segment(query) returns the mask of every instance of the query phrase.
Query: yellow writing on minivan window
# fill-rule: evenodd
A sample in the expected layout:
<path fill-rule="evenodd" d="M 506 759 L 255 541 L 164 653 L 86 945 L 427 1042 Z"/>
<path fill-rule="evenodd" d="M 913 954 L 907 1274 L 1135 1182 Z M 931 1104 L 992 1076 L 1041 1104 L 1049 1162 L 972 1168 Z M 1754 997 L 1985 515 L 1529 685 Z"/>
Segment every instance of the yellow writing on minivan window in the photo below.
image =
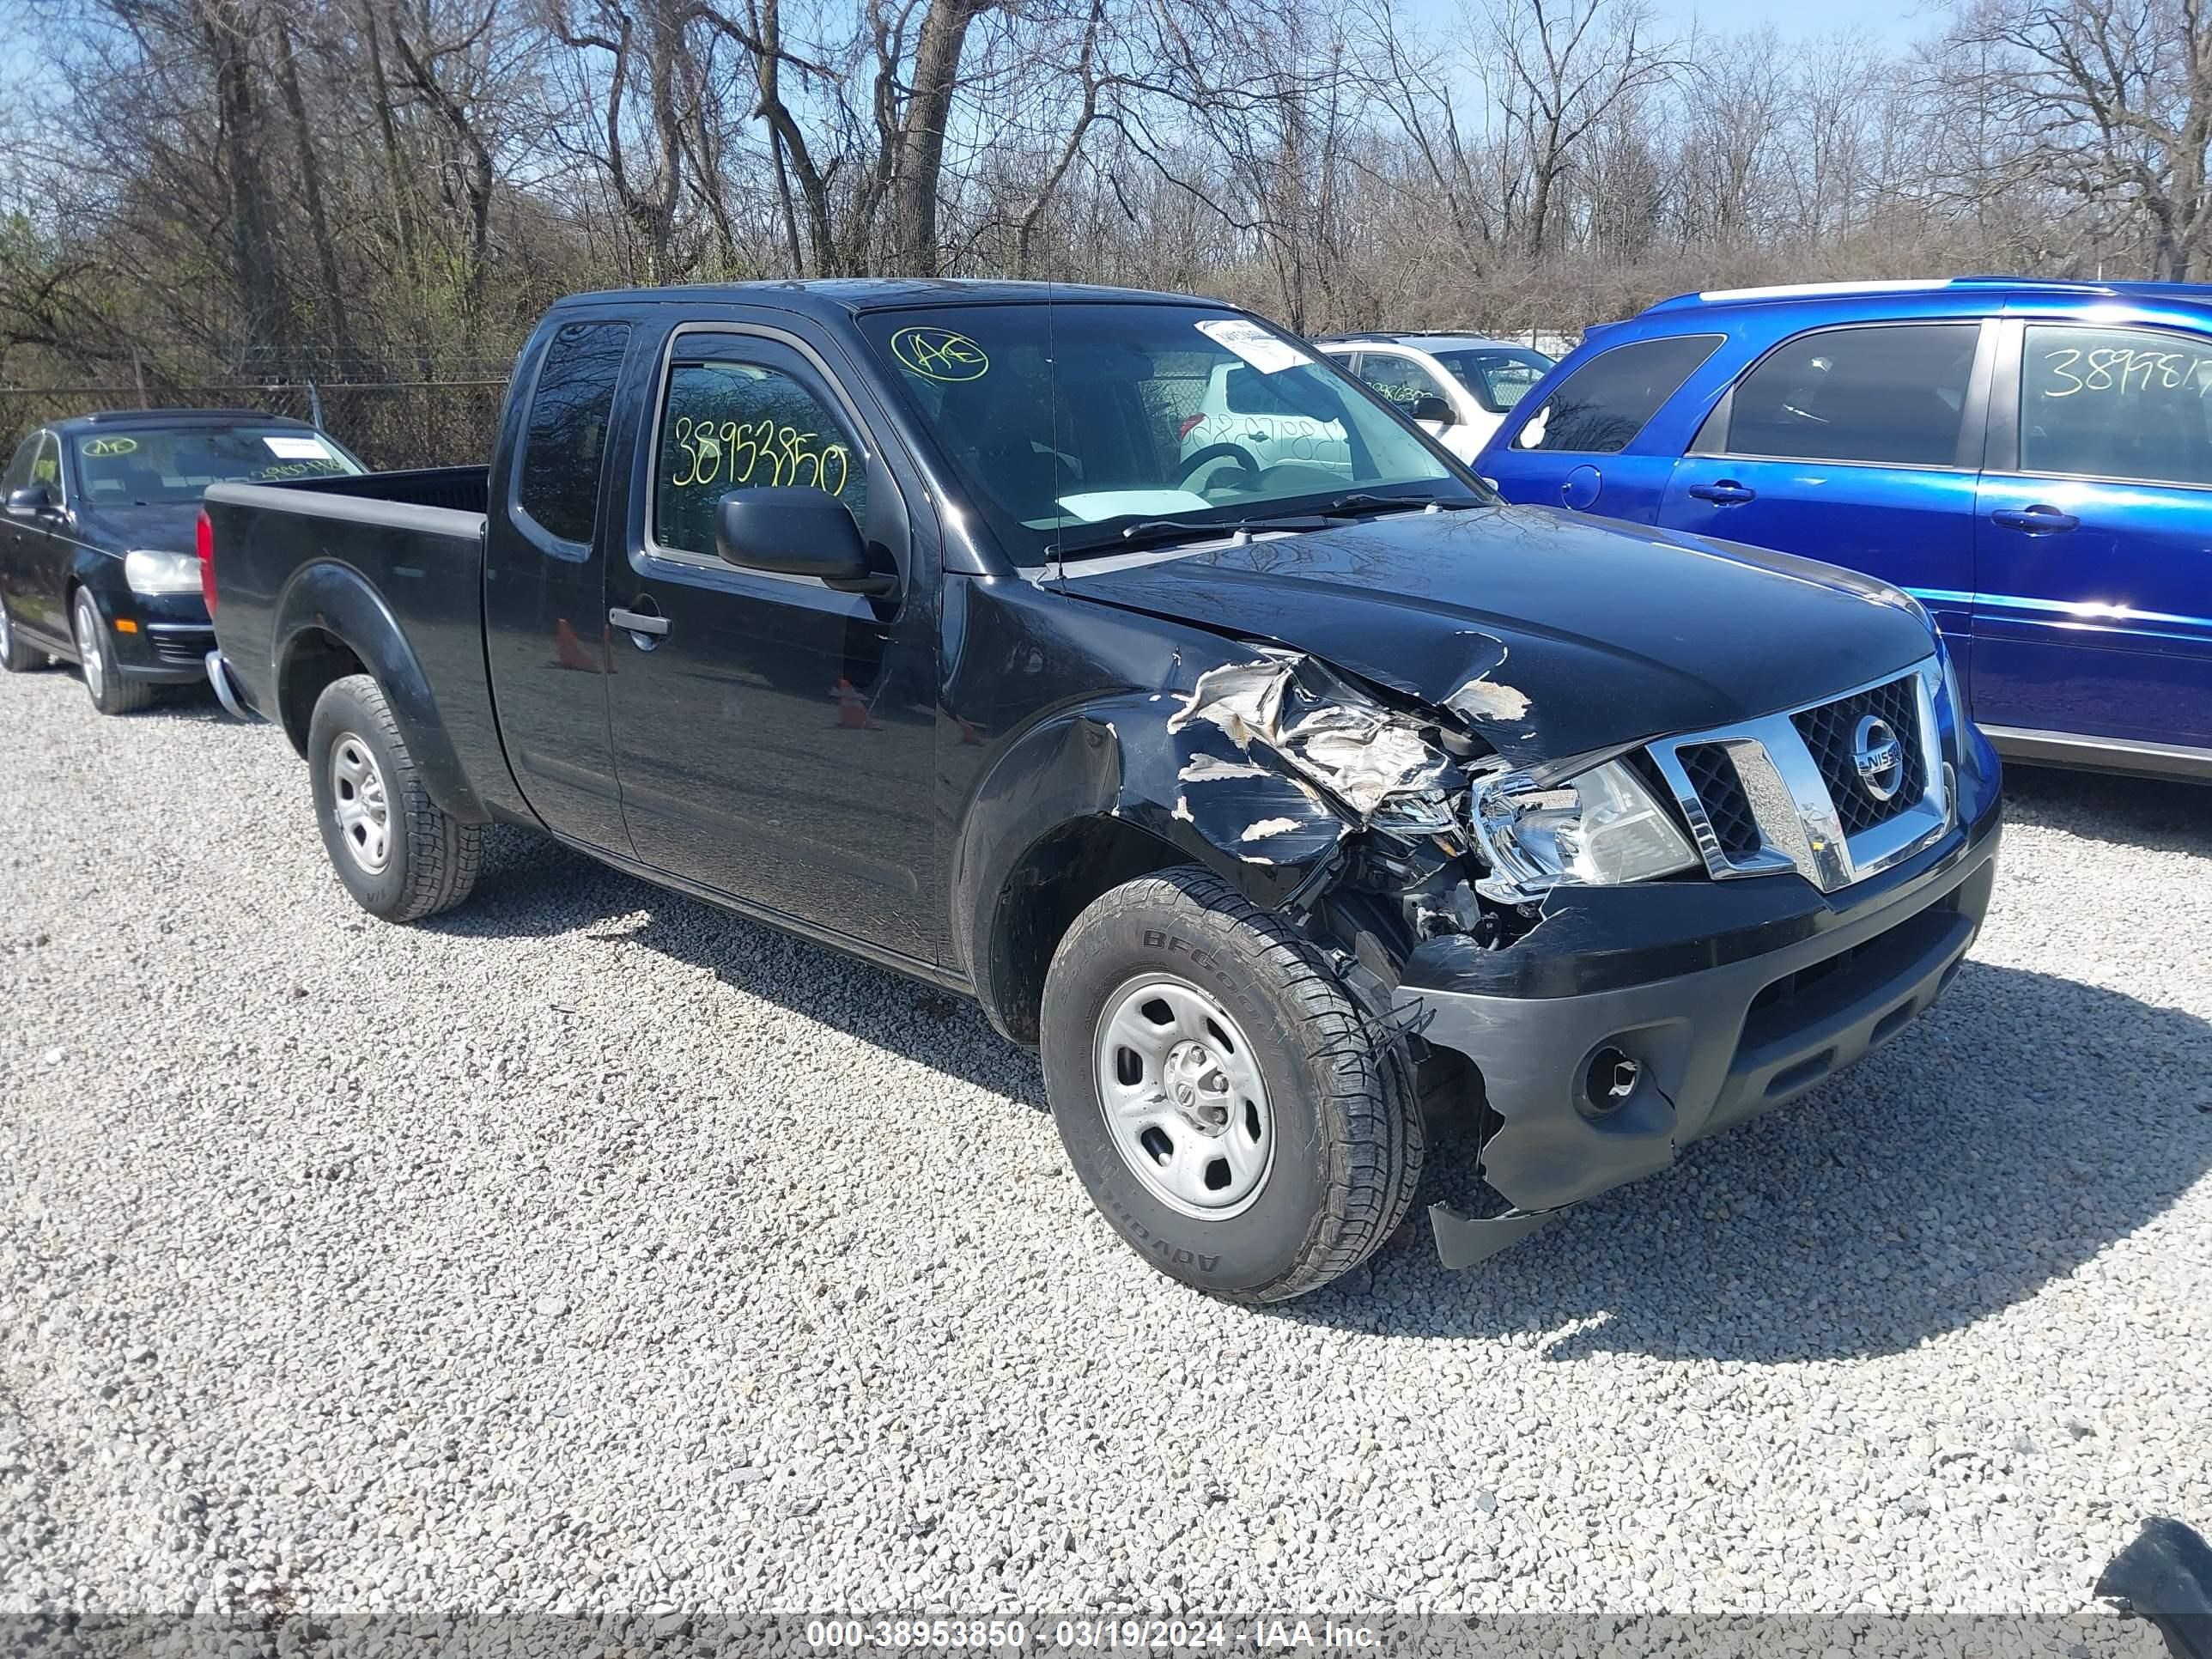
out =
<path fill-rule="evenodd" d="M 2193 352 L 2123 348 L 2098 348 L 2087 350 L 2067 347 L 2046 354 L 2044 365 L 2053 380 L 2065 385 L 2041 390 L 2039 395 L 2047 402 L 2086 392 L 2111 392 L 2121 396 L 2157 388 L 2176 391 L 2194 386 L 2201 397 L 2207 392 L 2203 372 L 2212 361 Z"/>
<path fill-rule="evenodd" d="M 136 439 L 122 436 L 92 439 L 84 444 L 82 453 L 88 459 L 97 459 L 125 455 L 136 453 L 139 447 Z"/>
<path fill-rule="evenodd" d="M 751 422 L 700 421 L 679 416 L 672 430 L 674 450 L 668 483 L 676 488 L 710 485 L 818 488 L 832 495 L 842 494 L 849 480 L 850 454 L 842 442 L 819 443 L 819 434 L 766 419 Z"/>

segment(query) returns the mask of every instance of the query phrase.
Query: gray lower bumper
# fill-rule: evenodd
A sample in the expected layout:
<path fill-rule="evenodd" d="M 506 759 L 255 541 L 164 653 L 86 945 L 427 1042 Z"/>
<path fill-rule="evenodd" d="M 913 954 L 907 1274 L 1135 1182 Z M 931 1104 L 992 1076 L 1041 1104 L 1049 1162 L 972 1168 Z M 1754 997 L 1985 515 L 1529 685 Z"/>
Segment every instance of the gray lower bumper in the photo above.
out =
<path fill-rule="evenodd" d="M 208 652 L 204 660 L 205 675 L 221 705 L 233 718 L 253 723 L 258 719 L 242 702 L 230 678 L 227 665 L 220 650 Z"/>
<path fill-rule="evenodd" d="M 1534 1000 L 1406 988 L 1398 1004 L 1431 1043 L 1465 1054 L 1478 1073 L 1493 1125 L 1480 1151 L 1482 1178 L 1514 1208 L 1498 1218 L 1473 1218 L 1440 1204 L 1430 1212 L 1439 1255 L 1447 1267 L 1470 1267 L 1541 1226 L 1550 1212 L 1668 1166 L 1680 1146 L 1798 1096 L 1857 1060 L 1931 1004 L 1959 967 L 1985 914 L 1995 870 L 1994 835 L 1974 858 L 1866 915 L 1784 948 L 1689 975 L 1584 995 Z M 1618 1100 L 1592 1094 L 1592 1062 L 1613 1050 L 1633 1062 L 1635 1083 Z"/>

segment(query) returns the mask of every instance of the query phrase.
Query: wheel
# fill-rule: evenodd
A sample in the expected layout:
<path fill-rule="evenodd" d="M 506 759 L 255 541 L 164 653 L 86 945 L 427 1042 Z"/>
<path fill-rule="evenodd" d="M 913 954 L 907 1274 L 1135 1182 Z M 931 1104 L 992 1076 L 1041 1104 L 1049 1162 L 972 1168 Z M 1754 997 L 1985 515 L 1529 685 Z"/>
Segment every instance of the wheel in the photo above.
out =
<path fill-rule="evenodd" d="M 479 869 L 481 827 L 455 820 L 432 802 L 382 691 L 372 677 L 361 673 L 336 680 L 322 692 L 311 714 L 307 750 L 319 824 L 328 856 L 340 880 L 362 908 L 387 921 L 409 922 L 450 908 L 468 897 Z"/>
<path fill-rule="evenodd" d="M 10 672 L 27 672 L 46 666 L 51 659 L 45 652 L 28 644 L 16 630 L 4 599 L 0 597 L 0 666 Z"/>
<path fill-rule="evenodd" d="M 143 708 L 152 700 L 152 688 L 144 683 L 126 678 L 107 647 L 104 622 L 88 589 L 78 588 L 71 605 L 71 625 L 85 687 L 97 711 L 106 715 L 121 715 Z"/>
<path fill-rule="evenodd" d="M 1404 1049 L 1382 1039 L 1308 939 L 1204 870 L 1182 867 L 1139 878 L 1107 892 L 1076 919 L 1054 955 L 1043 995 L 1042 1055 L 1050 1106 L 1072 1165 L 1101 1212 L 1132 1246 L 1167 1275 L 1231 1300 L 1273 1303 L 1313 1291 L 1359 1264 L 1395 1230 L 1412 1204 L 1422 1160 L 1424 1135 Z"/>

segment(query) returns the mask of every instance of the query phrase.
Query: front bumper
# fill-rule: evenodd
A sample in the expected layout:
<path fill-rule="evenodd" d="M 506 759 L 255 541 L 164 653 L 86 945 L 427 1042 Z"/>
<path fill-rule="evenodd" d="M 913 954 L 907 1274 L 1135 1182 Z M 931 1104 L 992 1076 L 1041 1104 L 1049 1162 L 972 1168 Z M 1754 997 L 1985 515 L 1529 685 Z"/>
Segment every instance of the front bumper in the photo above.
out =
<path fill-rule="evenodd" d="M 1509 951 L 1482 952 L 1464 939 L 1431 941 L 1409 961 L 1396 1006 L 1426 1042 L 1466 1056 L 1486 1108 L 1480 1175 L 1513 1208 L 1503 1216 L 1477 1219 L 1438 1205 L 1430 1213 L 1439 1254 L 1446 1267 L 1470 1267 L 1540 1226 L 1550 1212 L 1669 1165 L 1679 1147 L 1799 1096 L 1861 1058 L 1935 1001 L 1973 942 L 1990 902 L 2002 825 L 1995 769 L 1962 780 L 1960 827 L 1908 864 L 1849 889 L 1825 895 L 1796 874 L 1706 884 L 1662 884 L 1571 895 Z"/>

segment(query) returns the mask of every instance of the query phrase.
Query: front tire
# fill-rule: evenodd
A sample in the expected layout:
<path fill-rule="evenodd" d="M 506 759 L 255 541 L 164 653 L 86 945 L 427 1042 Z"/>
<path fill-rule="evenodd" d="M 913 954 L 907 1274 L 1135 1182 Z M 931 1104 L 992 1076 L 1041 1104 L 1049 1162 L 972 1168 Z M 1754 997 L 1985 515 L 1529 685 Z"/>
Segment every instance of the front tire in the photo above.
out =
<path fill-rule="evenodd" d="M 96 710 L 105 715 L 121 715 L 146 707 L 153 698 L 152 688 L 145 683 L 126 678 L 109 645 L 106 623 L 89 590 L 78 587 L 71 605 L 71 625 L 84 684 Z"/>
<path fill-rule="evenodd" d="M 339 678 L 322 691 L 311 714 L 307 750 L 319 825 L 329 859 L 341 882 L 362 908 L 385 921 L 408 923 L 462 903 L 474 886 L 480 864 L 481 827 L 453 818 L 432 801 L 383 693 L 371 676 L 359 674 Z"/>
<path fill-rule="evenodd" d="M 1312 1291 L 1358 1266 L 1394 1232 L 1412 1205 L 1422 1162 L 1423 1133 L 1407 1057 L 1355 1004 L 1311 941 L 1204 870 L 1181 867 L 1140 878 L 1109 891 L 1077 918 L 1054 955 L 1043 994 L 1042 1054 L 1051 1109 L 1072 1165 L 1100 1210 L 1129 1244 L 1168 1276 L 1232 1301 L 1272 1303 Z"/>

